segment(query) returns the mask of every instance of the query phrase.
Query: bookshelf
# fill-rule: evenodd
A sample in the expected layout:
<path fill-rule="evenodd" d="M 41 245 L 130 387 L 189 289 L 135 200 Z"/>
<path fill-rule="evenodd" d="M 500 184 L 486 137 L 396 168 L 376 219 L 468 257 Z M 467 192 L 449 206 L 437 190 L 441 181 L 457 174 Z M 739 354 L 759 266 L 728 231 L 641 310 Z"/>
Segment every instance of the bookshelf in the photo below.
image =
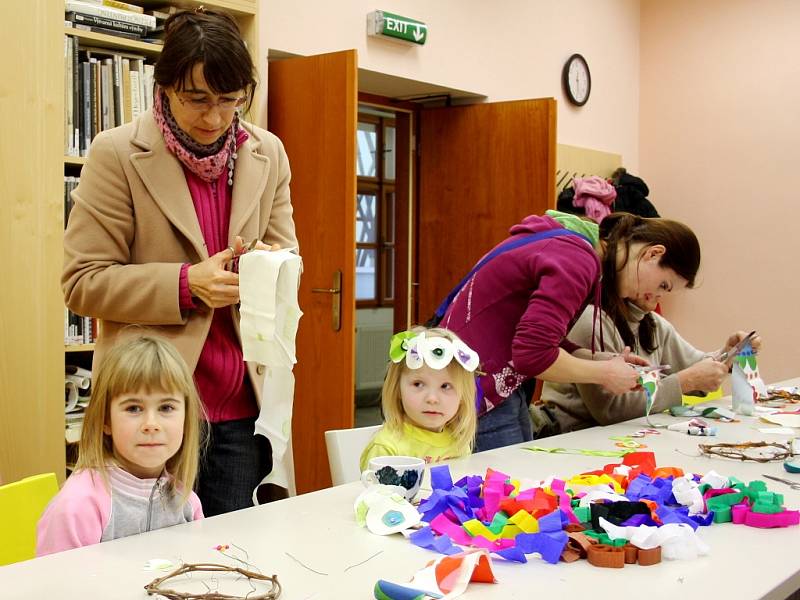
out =
<path fill-rule="evenodd" d="M 76 37 L 80 45 L 141 55 L 153 62 L 161 52 L 160 45 L 64 26 L 64 3 L 51 0 L 29 0 L 13 19 L 5 19 L 0 26 L 0 47 L 3 52 L 0 106 L 4 119 L 4 139 L 0 149 L 5 199 L 0 204 L 0 253 L 5 257 L 0 312 L 0 481 L 9 482 L 38 473 L 55 472 L 61 482 L 65 475 L 64 360 L 89 365 L 94 344 L 64 345 L 64 307 L 60 284 L 63 255 L 64 175 L 78 176 L 86 158 L 66 155 L 64 147 L 65 109 L 64 35 Z M 183 0 L 175 3 L 183 7 L 203 6 L 227 10 L 237 18 L 243 35 L 257 64 L 260 56 L 258 49 L 258 0 Z M 127 0 L 148 9 L 166 5 L 170 0 Z M 258 122 L 259 97 L 245 119 Z"/>

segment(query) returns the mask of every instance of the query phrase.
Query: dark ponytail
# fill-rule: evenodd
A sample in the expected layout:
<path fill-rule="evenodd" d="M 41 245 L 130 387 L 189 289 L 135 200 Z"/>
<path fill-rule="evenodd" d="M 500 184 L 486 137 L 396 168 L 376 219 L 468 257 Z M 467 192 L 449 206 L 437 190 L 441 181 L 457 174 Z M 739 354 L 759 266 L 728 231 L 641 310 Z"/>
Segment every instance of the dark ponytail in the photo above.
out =
<path fill-rule="evenodd" d="M 686 225 L 672 220 L 656 218 L 643 218 L 627 213 L 613 213 L 602 220 L 599 227 L 600 239 L 606 244 L 602 265 L 603 284 L 601 298 L 602 308 L 612 320 L 620 334 L 625 345 L 635 349 L 639 347 L 647 353 L 655 351 L 655 321 L 651 315 L 647 315 L 640 324 L 638 345 L 628 323 L 629 313 L 625 300 L 619 293 L 619 275 L 630 259 L 631 244 L 642 243 L 645 248 L 655 245 L 663 245 L 667 251 L 660 257 L 659 266 L 670 269 L 687 282 L 687 287 L 693 287 L 700 263 L 700 247 L 696 236 Z M 622 259 L 618 266 L 616 261 L 619 253 Z"/>

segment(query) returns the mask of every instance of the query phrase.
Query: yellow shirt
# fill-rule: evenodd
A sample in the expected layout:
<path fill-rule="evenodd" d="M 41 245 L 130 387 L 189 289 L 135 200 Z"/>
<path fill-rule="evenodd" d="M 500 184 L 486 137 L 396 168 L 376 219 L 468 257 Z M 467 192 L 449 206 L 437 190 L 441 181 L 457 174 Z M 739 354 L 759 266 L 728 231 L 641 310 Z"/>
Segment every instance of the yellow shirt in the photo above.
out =
<path fill-rule="evenodd" d="M 469 455 L 471 451 L 469 446 L 457 447 L 450 432 L 446 429 L 439 433 L 429 431 L 404 422 L 402 434 L 389 430 L 384 426 L 376 433 L 362 453 L 360 461 L 360 467 L 362 471 L 366 470 L 370 459 L 380 456 L 410 456 L 424 459 L 426 463 L 433 463 Z"/>

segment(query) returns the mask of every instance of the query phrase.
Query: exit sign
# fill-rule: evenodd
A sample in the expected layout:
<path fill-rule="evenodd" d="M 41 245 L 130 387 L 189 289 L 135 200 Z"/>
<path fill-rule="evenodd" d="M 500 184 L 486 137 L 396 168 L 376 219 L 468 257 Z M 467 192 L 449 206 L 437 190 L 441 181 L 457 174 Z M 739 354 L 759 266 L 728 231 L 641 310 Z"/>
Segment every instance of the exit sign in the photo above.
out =
<path fill-rule="evenodd" d="M 368 14 L 367 21 L 369 35 L 382 37 L 386 37 L 421 45 L 424 45 L 427 39 L 428 31 L 426 24 L 417 20 L 380 10 L 376 10 Z"/>

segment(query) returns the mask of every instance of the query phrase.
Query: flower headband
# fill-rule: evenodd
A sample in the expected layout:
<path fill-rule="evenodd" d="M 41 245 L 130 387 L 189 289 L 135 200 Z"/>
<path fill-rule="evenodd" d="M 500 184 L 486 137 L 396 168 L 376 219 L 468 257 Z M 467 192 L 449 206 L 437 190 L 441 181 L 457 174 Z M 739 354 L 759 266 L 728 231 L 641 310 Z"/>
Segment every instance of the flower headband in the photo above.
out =
<path fill-rule="evenodd" d="M 445 368 L 454 358 L 466 371 L 473 372 L 479 364 L 479 358 L 477 353 L 460 340 L 452 340 L 440 336 L 426 337 L 425 332 L 404 331 L 396 334 L 391 338 L 389 354 L 391 360 L 395 363 L 400 363 L 404 358 L 408 369 L 418 369 L 425 364 L 434 369 L 439 370 Z"/>

